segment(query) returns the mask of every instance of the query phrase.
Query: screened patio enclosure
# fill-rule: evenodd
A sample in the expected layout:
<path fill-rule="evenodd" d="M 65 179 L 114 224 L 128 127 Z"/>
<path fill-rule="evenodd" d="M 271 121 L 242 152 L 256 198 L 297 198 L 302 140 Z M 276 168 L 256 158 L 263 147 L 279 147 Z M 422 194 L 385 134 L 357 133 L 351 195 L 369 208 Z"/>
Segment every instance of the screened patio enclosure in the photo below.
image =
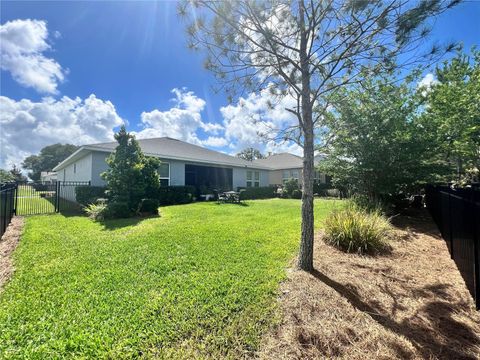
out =
<path fill-rule="evenodd" d="M 195 186 L 198 189 L 219 190 L 232 190 L 233 184 L 233 173 L 232 169 L 226 168 L 205 166 L 186 164 L 185 167 L 185 185 Z"/>

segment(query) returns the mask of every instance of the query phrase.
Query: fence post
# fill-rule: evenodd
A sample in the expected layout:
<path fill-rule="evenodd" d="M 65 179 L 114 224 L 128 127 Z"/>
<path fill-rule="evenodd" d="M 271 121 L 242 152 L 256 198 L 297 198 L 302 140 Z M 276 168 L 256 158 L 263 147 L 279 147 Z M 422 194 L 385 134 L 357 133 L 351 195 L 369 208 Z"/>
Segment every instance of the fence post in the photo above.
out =
<path fill-rule="evenodd" d="M 480 311 L 480 248 L 480 227 L 475 219 L 477 219 L 480 214 L 480 203 L 476 203 L 475 195 L 472 190 L 472 194 L 471 211 L 471 227 L 473 239 L 474 249 L 474 277 L 475 295 L 476 309 Z"/>
<path fill-rule="evenodd" d="M 59 195 L 60 187 L 60 182 L 58 181 L 56 181 L 56 188 L 55 205 L 55 212 L 59 212 L 59 206 L 60 202 L 59 199 L 60 193 Z"/>
<path fill-rule="evenodd" d="M 8 190 L 7 190 L 1 195 L 5 195 L 1 197 L 2 199 L 3 212 L 3 220 L 2 218 L 3 223 L 3 227 L 4 231 L 6 231 L 7 223 L 7 213 L 6 215 L 7 209 L 7 194 Z"/>
<path fill-rule="evenodd" d="M 452 209 L 451 202 L 451 194 L 449 193 L 447 193 L 448 197 L 448 208 L 449 206 L 448 213 L 448 222 L 449 234 L 448 234 L 450 241 L 450 249 L 451 259 L 454 259 L 454 252 L 453 241 L 452 222 L 452 218 L 451 207 Z"/>
<path fill-rule="evenodd" d="M 16 182 L 15 185 L 15 197 L 14 210 L 14 214 L 17 215 L 18 198 L 18 182 Z"/>

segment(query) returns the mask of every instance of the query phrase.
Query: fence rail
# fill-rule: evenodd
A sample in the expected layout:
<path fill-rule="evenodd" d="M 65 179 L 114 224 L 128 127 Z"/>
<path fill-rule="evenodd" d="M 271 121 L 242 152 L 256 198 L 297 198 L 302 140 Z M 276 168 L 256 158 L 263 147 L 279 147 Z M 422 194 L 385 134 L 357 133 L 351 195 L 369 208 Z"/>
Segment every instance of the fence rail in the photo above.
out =
<path fill-rule="evenodd" d="M 426 189 L 426 201 L 427 207 L 433 219 L 437 225 L 449 249 L 451 257 L 455 262 L 466 284 L 469 291 L 475 300 L 477 309 L 480 309 L 480 206 L 480 190 L 472 188 L 456 189 L 452 189 L 447 186 L 428 186 Z"/>
<path fill-rule="evenodd" d="M 90 182 L 86 181 L 82 182 L 62 182 L 58 181 L 49 183 L 35 182 L 26 182 L 8 183 L 0 184 L 0 237 L 2 236 L 11 220 L 14 215 L 27 215 L 44 214 L 60 212 L 72 212 L 77 211 L 81 208 L 76 201 L 76 188 L 82 186 L 90 186 Z"/>

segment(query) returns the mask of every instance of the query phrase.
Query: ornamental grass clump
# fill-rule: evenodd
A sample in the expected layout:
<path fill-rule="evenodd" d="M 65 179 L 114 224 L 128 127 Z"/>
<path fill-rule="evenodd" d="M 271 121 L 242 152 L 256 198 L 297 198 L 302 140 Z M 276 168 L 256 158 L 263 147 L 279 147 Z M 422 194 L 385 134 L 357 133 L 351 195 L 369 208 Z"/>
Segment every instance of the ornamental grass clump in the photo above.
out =
<path fill-rule="evenodd" d="M 324 239 L 327 244 L 334 246 L 346 252 L 364 254 L 376 254 L 388 252 L 390 249 L 389 240 L 392 234 L 393 229 L 388 219 L 378 211 L 370 212 L 353 205 L 339 211 L 335 211 L 326 219 L 325 226 L 325 235 Z"/>

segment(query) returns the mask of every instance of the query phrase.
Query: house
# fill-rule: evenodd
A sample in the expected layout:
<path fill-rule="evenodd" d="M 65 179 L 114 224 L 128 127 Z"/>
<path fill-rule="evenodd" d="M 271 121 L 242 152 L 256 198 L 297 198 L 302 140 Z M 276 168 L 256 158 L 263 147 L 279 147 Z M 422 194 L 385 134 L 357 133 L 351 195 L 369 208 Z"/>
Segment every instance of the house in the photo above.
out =
<path fill-rule="evenodd" d="M 44 171 L 46 172 L 41 172 L 40 177 L 41 182 L 44 183 L 51 183 L 57 181 L 57 174 L 56 172 L 52 172 Z"/>
<path fill-rule="evenodd" d="M 302 158 L 288 153 L 276 154 L 263 159 L 251 162 L 232 156 L 168 137 L 144 139 L 138 140 L 140 146 L 145 155 L 158 157 L 161 161 L 159 173 L 162 186 L 176 186 L 189 185 L 211 189 L 235 189 L 247 187 L 260 187 L 283 184 L 289 178 L 301 179 Z M 106 185 L 100 174 L 108 169 L 106 159 L 115 149 L 118 144 L 113 142 L 82 146 L 53 169 L 57 174 L 58 181 L 90 181 L 91 185 L 98 186 Z M 325 177 L 318 174 L 320 180 L 325 181 Z"/>

